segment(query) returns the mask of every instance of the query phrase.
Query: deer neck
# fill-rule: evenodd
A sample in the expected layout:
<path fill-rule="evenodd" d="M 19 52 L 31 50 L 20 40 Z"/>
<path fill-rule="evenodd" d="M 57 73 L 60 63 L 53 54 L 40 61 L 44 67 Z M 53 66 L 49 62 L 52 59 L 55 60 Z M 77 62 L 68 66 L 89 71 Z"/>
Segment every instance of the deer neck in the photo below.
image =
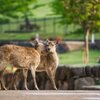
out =
<path fill-rule="evenodd" d="M 59 61 L 58 56 L 56 52 L 52 53 L 48 53 L 49 58 L 48 56 L 48 58 L 52 60 L 52 62 L 55 62 L 58 66 Z"/>

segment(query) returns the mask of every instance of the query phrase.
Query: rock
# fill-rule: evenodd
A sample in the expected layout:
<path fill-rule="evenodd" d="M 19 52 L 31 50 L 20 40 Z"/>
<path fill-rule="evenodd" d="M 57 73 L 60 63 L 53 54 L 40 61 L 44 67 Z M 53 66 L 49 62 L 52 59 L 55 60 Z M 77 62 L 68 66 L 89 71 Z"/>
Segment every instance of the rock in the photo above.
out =
<path fill-rule="evenodd" d="M 68 83 L 65 81 L 61 82 L 60 80 L 58 83 L 58 90 L 68 90 Z"/>
<path fill-rule="evenodd" d="M 73 74 L 73 76 L 86 76 L 85 69 L 85 67 L 80 67 L 78 68 L 74 67 L 76 68 L 71 68 L 71 74 Z"/>
<path fill-rule="evenodd" d="M 63 81 L 67 81 L 69 78 L 71 73 L 70 72 L 70 68 L 69 68 L 65 66 L 61 67 L 58 67 L 56 72 L 56 76 L 54 77 L 56 77 L 56 81 L 60 80 Z"/>
<path fill-rule="evenodd" d="M 83 77 L 85 78 L 80 78 L 75 80 L 74 85 L 75 87 L 74 88 L 75 90 L 79 90 L 83 89 L 83 86 L 88 86 L 95 85 L 94 79 L 90 77 Z"/>
<path fill-rule="evenodd" d="M 52 81 L 47 80 L 45 86 L 45 90 L 53 90 L 53 88 L 51 82 Z"/>
<path fill-rule="evenodd" d="M 68 51 L 72 51 L 82 49 L 84 45 L 84 42 L 78 41 L 63 41 L 65 42 L 61 42 L 61 43 L 66 50 Z"/>

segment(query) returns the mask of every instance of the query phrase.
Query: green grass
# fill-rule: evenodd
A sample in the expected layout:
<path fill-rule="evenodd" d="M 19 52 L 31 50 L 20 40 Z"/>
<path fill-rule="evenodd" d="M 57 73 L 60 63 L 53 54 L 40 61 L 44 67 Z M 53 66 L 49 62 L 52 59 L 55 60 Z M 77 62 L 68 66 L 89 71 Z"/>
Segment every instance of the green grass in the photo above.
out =
<path fill-rule="evenodd" d="M 72 52 L 68 52 L 63 54 L 59 54 L 59 58 L 60 64 L 83 64 L 82 59 L 82 53 L 83 55 L 82 51 L 74 51 Z M 89 59 L 90 59 L 89 64 L 97 64 L 96 60 L 99 55 L 100 55 L 100 51 L 96 50 L 90 50 L 89 56 L 90 54 Z"/>
<path fill-rule="evenodd" d="M 31 33 L 15 33 L 17 34 L 13 33 L 1 33 L 0 36 L 0 40 L 28 40 L 33 37 L 35 37 L 35 34 L 37 34 L 33 32 Z M 46 39 L 52 37 L 50 38 L 54 38 L 58 35 L 56 34 L 50 34 L 40 33 L 40 37 L 44 39 Z M 61 36 L 60 33 L 59 36 Z"/>
<path fill-rule="evenodd" d="M 72 33 L 70 34 L 66 34 L 64 37 L 64 39 L 70 39 L 75 40 L 79 39 L 84 40 L 84 33 Z M 100 33 L 96 33 L 94 34 L 95 40 L 97 39 L 100 39 Z M 90 32 L 89 36 L 89 40 L 91 40 L 92 34 Z"/>
<path fill-rule="evenodd" d="M 38 21 L 37 23 L 41 28 L 42 29 L 38 32 L 26 33 L 2 33 L 8 30 L 15 30 L 15 31 L 19 30 L 19 26 L 21 25 L 21 22 L 15 23 L 12 24 L 12 23 L 8 25 L 8 24 L 1 25 L 0 28 L 0 40 L 27 40 L 33 37 L 33 35 L 34 37 L 36 33 L 40 33 L 40 37 L 43 38 L 45 38 L 46 39 L 51 37 L 54 38 L 58 36 L 59 36 L 63 39 L 70 39 L 68 40 L 72 39 L 75 40 L 79 39 L 83 40 L 84 38 L 84 34 L 82 33 L 70 33 L 72 32 L 76 31 L 74 30 L 80 27 L 76 25 L 73 25 L 73 24 L 66 27 L 67 34 L 64 34 L 63 25 L 59 24 L 60 20 L 56 20 L 57 24 L 56 22 L 56 29 L 57 33 L 54 33 L 53 30 L 53 25 L 51 20 L 48 20 L 46 24 L 47 33 L 42 33 L 44 32 L 43 29 L 44 31 L 43 25 L 43 21 Z M 53 1 L 54 0 L 38 0 L 37 3 L 38 4 L 44 4 L 44 6 L 42 6 L 36 9 L 34 9 L 34 17 L 36 18 L 41 17 L 39 18 L 43 17 L 50 16 L 50 15 L 52 12 L 51 7 L 50 9 L 49 3 Z M 96 34 L 95 35 L 95 39 L 100 39 L 100 33 Z M 90 33 L 89 39 L 91 39 L 91 35 Z M 33 20 L 33 17 L 32 18 Z"/>
<path fill-rule="evenodd" d="M 63 40 L 64 39 L 75 39 L 73 40 L 82 39 L 83 41 L 84 37 L 84 34 L 82 33 L 83 34 L 79 33 L 70 33 L 72 32 L 76 31 L 74 30 L 80 27 L 76 25 L 71 24 L 73 25 L 68 25 L 66 28 L 66 30 L 68 34 L 64 34 L 63 25 L 59 24 L 60 20 L 56 20 L 57 24 L 56 22 L 56 29 L 57 33 L 54 33 L 53 31 L 53 27 L 52 22 L 50 19 L 46 24 L 47 33 L 43 33 L 43 29 L 44 30 L 42 26 L 43 26 L 43 21 L 38 21 L 37 24 L 41 26 L 41 31 L 37 33 L 40 33 L 40 37 L 43 38 L 47 38 L 51 37 L 53 38 L 59 36 L 61 36 Z M 10 24 L 8 25 L 9 24 L 1 25 L 0 28 L 0 40 L 27 40 L 34 36 L 35 34 L 34 32 L 30 33 L 17 33 L 19 34 L 12 33 L 6 34 L 8 33 L 4 34 L 6 33 L 3 34 L 4 31 L 11 30 L 15 30 L 15 31 L 19 30 L 19 26 L 22 24 L 19 22 L 17 23 Z M 52 0 L 37 0 L 37 4 L 41 4 L 45 5 L 33 10 L 34 16 L 36 18 L 41 17 L 39 18 L 48 16 L 50 17 L 52 14 L 53 13 L 51 7 L 49 6 L 50 4 L 50 2 L 54 1 Z M 95 39 L 100 39 L 100 33 L 96 34 L 95 35 Z M 90 33 L 89 39 L 91 39 L 91 35 Z M 32 18 L 33 20 L 33 17 Z"/>
<path fill-rule="evenodd" d="M 31 38 L 36 34 L 33 33 L 20 33 L 16 34 L 12 33 L 8 34 L 10 33 L 2 34 L 4 33 L 0 34 L 0 40 L 27 40 Z"/>
<path fill-rule="evenodd" d="M 32 32 L 33 33 L 0 33 L 0 40 L 27 40 L 35 36 L 36 33 Z M 65 35 L 60 33 L 56 34 L 50 33 L 45 34 L 47 33 L 40 33 L 40 37 L 46 39 L 51 37 L 54 38 L 58 36 L 59 36 L 63 39 L 66 39 L 71 40 L 69 39 L 74 40 L 80 39 L 83 40 L 84 38 L 84 34 L 73 34 L 75 33 L 71 34 L 73 33 Z M 100 39 L 100 34 L 98 33 L 96 34 L 95 35 L 95 39 Z M 89 39 L 91 40 L 91 35 L 90 33 Z"/>

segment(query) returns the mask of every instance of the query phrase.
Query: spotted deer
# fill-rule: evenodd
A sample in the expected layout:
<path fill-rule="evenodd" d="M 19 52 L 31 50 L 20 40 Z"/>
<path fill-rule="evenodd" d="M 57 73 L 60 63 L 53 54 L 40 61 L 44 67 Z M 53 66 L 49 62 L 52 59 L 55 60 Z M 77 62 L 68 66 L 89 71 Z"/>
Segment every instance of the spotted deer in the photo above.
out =
<path fill-rule="evenodd" d="M 57 89 L 55 82 L 55 76 L 56 70 L 58 66 L 59 61 L 58 56 L 56 50 L 56 43 L 53 41 L 47 40 L 44 45 L 45 45 L 46 52 L 45 50 L 42 50 L 42 53 L 40 48 L 42 47 L 40 46 L 43 46 L 43 44 L 41 44 L 38 40 L 35 44 L 35 48 L 38 52 L 39 50 L 39 52 L 41 56 L 40 57 L 41 59 L 39 65 L 36 69 L 37 72 L 40 72 L 45 71 L 49 77 L 53 85 L 53 88 L 56 89 Z"/>
<path fill-rule="evenodd" d="M 40 60 L 40 55 L 37 50 L 36 50 L 33 48 L 20 46 L 14 45 L 3 45 L 5 46 L 1 46 L 0 49 L 0 80 L 2 85 L 5 90 L 6 88 L 3 81 L 3 74 L 5 70 L 8 65 L 11 65 L 12 67 L 15 66 L 15 68 L 25 70 L 23 71 L 30 69 L 31 71 L 34 83 L 36 89 L 38 90 L 38 88 L 35 77 L 36 68 L 39 66 Z M 24 76 L 24 84 L 28 83 L 26 82 L 27 76 L 27 75 L 27 70 Z"/>
<path fill-rule="evenodd" d="M 35 49 L 39 52 L 40 56 L 40 62 L 37 68 L 36 67 L 36 72 L 40 72 L 45 71 L 49 77 L 53 85 L 53 88 L 57 90 L 57 88 L 55 82 L 55 75 L 56 71 L 59 61 L 56 50 L 56 43 L 52 41 L 47 40 L 44 44 L 44 42 L 35 40 L 36 41 L 31 42 Z M 24 75 L 25 73 L 23 69 Z M 27 69 L 26 71 L 28 71 Z M 26 74 L 25 76 L 27 76 Z"/>
<path fill-rule="evenodd" d="M 16 82 L 17 84 L 20 79 L 19 78 L 23 77 L 21 76 L 23 73 L 24 79 L 24 87 L 27 91 L 28 90 L 27 83 L 26 78 L 27 80 L 28 72 L 29 69 L 22 69 L 24 70 L 20 71 L 20 75 L 19 76 L 19 71 L 16 71 L 14 75 L 14 80 L 11 82 L 13 82 L 13 86 L 15 90 L 17 89 Z M 39 53 L 41 55 L 46 55 L 47 54 L 45 45 L 44 45 L 43 41 L 39 42 L 41 41 L 35 40 L 31 42 L 30 42 L 33 46 Z M 21 72 L 22 72 L 22 73 L 21 74 Z"/>
<path fill-rule="evenodd" d="M 55 77 L 56 69 L 58 65 L 58 61 L 59 62 L 56 50 L 56 45 L 53 41 L 49 41 L 49 39 L 45 44 L 42 42 L 38 41 L 34 41 L 34 43 L 32 42 L 30 43 L 34 44 L 35 49 L 39 52 L 40 56 L 40 62 L 37 68 L 36 69 L 37 72 L 46 71 L 46 73 L 47 73 L 49 77 L 52 82 L 53 86 L 54 89 L 58 89 L 57 88 L 55 84 Z M 25 89 L 29 89 L 27 87 L 27 80 L 26 82 L 27 77 L 27 73 L 29 68 L 27 69 L 23 69 L 24 79 L 25 77 L 24 82 Z M 19 81 L 18 80 L 18 78 L 14 83 L 14 87 L 16 88 L 16 83 L 15 82 Z"/>

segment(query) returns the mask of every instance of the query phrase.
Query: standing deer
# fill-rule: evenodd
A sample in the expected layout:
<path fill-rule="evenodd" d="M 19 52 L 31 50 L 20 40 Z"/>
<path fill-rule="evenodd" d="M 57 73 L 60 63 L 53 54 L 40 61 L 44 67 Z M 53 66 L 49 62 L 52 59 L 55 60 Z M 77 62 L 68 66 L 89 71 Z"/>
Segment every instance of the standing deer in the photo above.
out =
<path fill-rule="evenodd" d="M 40 55 L 41 59 L 40 63 L 36 70 L 37 72 L 46 71 L 46 72 L 48 75 L 53 85 L 53 88 L 56 89 L 57 89 L 55 82 L 55 75 L 56 71 L 59 61 L 56 50 L 56 46 L 55 42 L 47 40 L 45 44 L 45 47 L 46 51 L 44 50 L 41 51 L 40 47 L 41 48 L 42 45 L 43 47 L 43 44 L 37 41 L 35 44 L 35 49 L 39 52 L 41 56 Z M 43 51 L 45 52 L 42 52 Z"/>
<path fill-rule="evenodd" d="M 38 90 L 38 88 L 35 77 L 36 68 L 37 68 L 40 62 L 40 55 L 37 50 L 36 50 L 33 48 L 20 46 L 12 45 L 3 45 L 5 46 L 1 46 L 0 49 L 0 79 L 1 83 L 5 90 L 7 88 L 4 86 L 3 77 L 3 73 L 8 65 L 14 66 L 18 69 L 23 69 L 24 71 L 30 69 L 31 71 L 34 83 L 36 89 Z M 26 81 L 27 77 L 26 75 L 28 74 L 26 73 L 25 73 L 24 82 L 27 82 Z M 27 83 L 24 83 L 25 84 Z"/>
<path fill-rule="evenodd" d="M 23 69 L 23 70 L 19 72 L 20 71 L 16 71 L 14 75 L 14 80 L 11 82 L 13 82 L 13 86 L 16 91 L 17 87 L 16 85 L 22 76 L 23 73 L 24 79 L 24 87 L 27 91 L 28 90 L 27 83 L 28 69 Z M 31 42 L 31 43 L 35 49 L 39 52 L 40 55 L 44 55 L 46 54 L 46 49 L 44 43 L 42 42 L 40 42 L 36 40 L 33 42 Z M 21 73 L 22 71 L 22 75 Z M 45 54 L 44 54 L 44 53 L 45 53 Z"/>
<path fill-rule="evenodd" d="M 55 42 L 51 41 L 49 41 L 49 40 L 45 43 L 38 41 L 35 40 L 34 42 L 31 42 L 32 44 L 39 53 L 40 55 L 40 62 L 37 68 L 36 69 L 37 72 L 40 72 L 45 71 L 49 77 L 53 85 L 53 88 L 57 90 L 57 88 L 55 82 L 55 75 L 57 67 L 59 62 L 56 50 L 56 46 Z M 24 72 L 24 70 L 23 70 L 24 74 L 26 74 L 25 76 L 27 76 L 27 73 Z M 26 71 L 28 71 L 27 69 Z"/>
<path fill-rule="evenodd" d="M 55 83 L 55 77 L 56 69 L 58 65 L 59 59 L 58 61 L 58 57 L 56 51 L 56 46 L 54 42 L 52 41 L 47 41 L 45 44 L 41 42 L 37 41 L 35 41 L 34 44 L 35 48 L 39 53 L 41 55 L 40 58 L 41 58 L 40 62 L 38 66 L 38 67 L 34 70 L 38 72 L 45 71 L 46 71 L 53 84 L 54 89 L 57 89 Z M 29 89 L 27 87 L 27 80 L 26 82 L 27 77 L 27 73 L 29 68 L 20 68 L 23 69 L 24 81 L 24 82 L 25 89 Z M 16 84 L 15 86 L 16 83 L 14 83 L 15 88 L 16 88 Z M 37 85 L 34 86 L 38 89 Z M 15 82 L 19 81 L 17 80 L 15 80 Z M 36 81 L 35 82 L 36 84 Z"/>

